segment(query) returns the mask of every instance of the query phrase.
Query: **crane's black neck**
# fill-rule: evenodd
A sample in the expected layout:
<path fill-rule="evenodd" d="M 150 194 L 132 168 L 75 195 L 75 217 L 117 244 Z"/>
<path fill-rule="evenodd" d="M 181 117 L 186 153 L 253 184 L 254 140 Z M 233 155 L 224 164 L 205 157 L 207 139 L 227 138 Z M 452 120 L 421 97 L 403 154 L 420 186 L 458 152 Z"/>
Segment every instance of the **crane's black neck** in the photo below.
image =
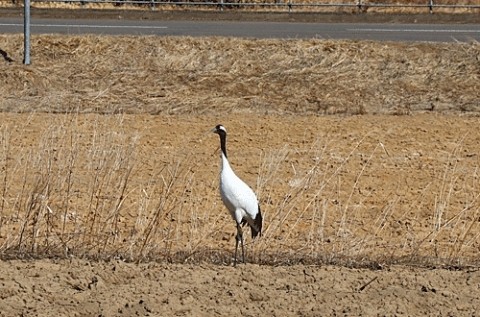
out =
<path fill-rule="evenodd" d="M 227 136 L 225 131 L 221 130 L 218 133 L 220 137 L 220 143 L 222 152 L 227 159 L 226 142 L 226 138 Z"/>

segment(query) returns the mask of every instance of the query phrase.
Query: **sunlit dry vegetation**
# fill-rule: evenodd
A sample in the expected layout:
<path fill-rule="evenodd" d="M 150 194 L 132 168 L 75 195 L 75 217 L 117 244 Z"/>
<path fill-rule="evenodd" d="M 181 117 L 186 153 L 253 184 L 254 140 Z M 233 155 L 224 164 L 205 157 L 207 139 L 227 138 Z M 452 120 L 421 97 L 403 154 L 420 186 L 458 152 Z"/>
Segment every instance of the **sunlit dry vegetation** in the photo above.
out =
<path fill-rule="evenodd" d="M 455 129 L 450 140 L 438 146 L 429 139 L 442 125 L 434 124 L 418 132 L 418 127 L 430 120 L 428 115 L 421 117 L 414 127 L 408 128 L 409 117 L 370 117 L 364 129 L 345 130 L 355 118 L 290 118 L 289 128 L 285 128 L 285 117 L 270 117 L 270 133 L 252 130 L 251 141 L 240 139 L 242 124 L 232 121 L 232 163 L 243 177 L 256 189 L 264 211 L 265 227 L 263 237 L 254 243 L 248 239 L 247 249 L 250 261 L 262 263 L 336 263 L 354 265 L 380 265 L 387 263 L 468 265 L 475 263 L 478 247 L 480 200 L 477 149 L 478 135 L 468 135 L 468 125 L 478 125 L 477 118 L 441 121 Z M 215 122 L 212 117 L 199 117 L 201 123 L 189 124 L 189 134 L 177 134 L 176 129 L 193 118 L 187 116 L 169 117 L 126 115 L 69 114 L 65 115 L 31 114 L 7 114 L 2 121 L 1 251 L 4 257 L 83 257 L 100 259 L 117 258 L 133 261 L 203 261 L 229 264 L 234 244 L 234 225 L 219 199 L 217 190 L 218 163 L 216 138 L 208 133 L 207 123 Z M 252 124 L 266 121 L 246 115 Z M 402 142 L 392 141 L 403 134 Z M 288 135 L 290 141 L 286 143 L 281 140 Z"/>
<path fill-rule="evenodd" d="M 258 193 L 265 215 L 264 237 L 253 243 L 248 240 L 247 257 L 256 263 L 338 263 L 354 265 L 378 265 L 390 263 L 467 265 L 477 262 L 480 208 L 478 180 L 478 132 L 471 130 L 478 125 L 480 50 L 478 43 L 417 44 L 311 40 L 260 40 L 215 38 L 34 36 L 31 67 L 21 65 L 22 43 L 20 35 L 1 35 L 0 43 L 14 62 L 0 61 L 0 107 L 2 111 L 0 147 L 0 250 L 3 257 L 43 257 L 48 256 L 125 259 L 132 261 L 206 261 L 229 264 L 234 244 L 234 226 L 217 195 L 217 139 L 207 132 L 220 119 L 232 133 L 231 163 Z M 365 116 L 318 117 L 325 114 Z"/>
<path fill-rule="evenodd" d="M 206 1 L 200 0 L 192 1 L 188 0 L 180 1 L 158 1 L 159 3 L 153 4 L 149 1 L 141 0 L 132 0 L 124 1 L 106 0 L 77 2 L 51 1 L 32 1 L 33 7 L 40 8 L 81 9 L 110 9 L 184 11 L 184 10 L 215 11 L 224 10 L 240 12 L 307 12 L 332 13 L 429 13 L 431 8 L 437 13 L 475 13 L 480 9 L 480 2 L 476 0 L 442 0 L 438 1 L 420 0 L 409 1 L 403 0 L 318 0 L 281 0 L 277 1 L 261 0 L 210 0 Z M 0 7 L 15 7 L 23 5 L 20 1 L 0 0 Z"/>
<path fill-rule="evenodd" d="M 21 35 L 2 35 L 0 39 L 3 48 L 15 62 L 1 64 L 3 69 L 0 90 L 0 111 L 78 112 L 174 114 L 251 111 L 259 113 L 346 114 L 404 114 L 417 111 L 431 111 L 478 112 L 480 44 L 476 42 L 464 43 L 392 43 L 341 41 L 315 39 L 299 40 L 153 37 L 37 36 L 32 38 L 32 67 L 24 67 L 21 63 L 23 55 L 23 43 Z"/>

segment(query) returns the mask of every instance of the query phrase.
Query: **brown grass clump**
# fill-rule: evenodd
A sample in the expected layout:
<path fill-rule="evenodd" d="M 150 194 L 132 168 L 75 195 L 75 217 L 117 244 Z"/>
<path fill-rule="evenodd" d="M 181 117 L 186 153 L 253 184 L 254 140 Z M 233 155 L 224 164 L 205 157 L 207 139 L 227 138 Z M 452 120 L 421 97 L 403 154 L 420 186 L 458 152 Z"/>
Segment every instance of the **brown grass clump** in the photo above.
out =
<path fill-rule="evenodd" d="M 418 111 L 432 111 L 477 112 L 480 87 L 479 72 L 480 45 L 474 42 L 466 44 L 388 43 L 319 40 L 268 40 L 213 38 L 58 36 L 34 36 L 32 40 L 32 67 L 21 65 L 23 44 L 21 35 L 1 35 L 2 48 L 15 62 L 1 62 L 0 110 L 19 112 L 142 113 L 159 114 L 234 112 L 279 113 L 353 114 L 376 113 L 405 114 Z"/>

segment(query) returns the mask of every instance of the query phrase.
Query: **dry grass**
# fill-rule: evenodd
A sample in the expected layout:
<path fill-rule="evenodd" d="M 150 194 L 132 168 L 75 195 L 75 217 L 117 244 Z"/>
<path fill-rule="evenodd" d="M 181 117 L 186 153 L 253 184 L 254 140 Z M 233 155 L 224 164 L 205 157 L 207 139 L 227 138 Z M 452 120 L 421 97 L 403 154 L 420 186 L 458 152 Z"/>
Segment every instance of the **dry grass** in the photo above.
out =
<path fill-rule="evenodd" d="M 230 263 L 234 242 L 234 227 L 217 194 L 217 164 L 212 164 L 215 136 L 200 132 L 193 126 L 187 136 L 174 136 L 175 130 L 187 117 L 171 118 L 172 135 L 159 134 L 135 129 L 132 125 L 141 126 L 138 115 L 51 115 L 9 114 L 2 128 L 0 239 L 1 257 L 78 257 L 96 259 L 118 258 L 129 261 L 153 261 Z M 329 132 L 307 138 L 290 133 L 294 147 L 268 142 L 268 149 L 240 151 L 247 143 L 232 142 L 236 168 L 256 188 L 264 211 L 265 225 L 263 237 L 255 242 L 247 241 L 248 261 L 267 264 L 324 263 L 376 267 L 386 264 L 401 263 L 412 265 L 477 265 L 480 199 L 478 183 L 478 162 L 473 153 L 477 138 L 466 135 L 457 140 L 455 136 L 439 150 L 429 143 L 401 149 L 390 149 L 391 137 L 401 132 L 389 128 L 395 121 L 384 116 L 385 126 L 364 135 L 348 134 L 332 143 Z M 242 168 L 240 152 L 253 159 Z M 248 173 L 248 168 L 258 162 L 258 172 Z M 427 139 L 439 126 L 431 126 L 426 134 Z M 336 124 L 337 119 L 326 119 L 323 125 Z M 465 121 L 465 126 L 479 122 L 473 118 Z M 294 120 L 291 129 L 302 125 Z M 163 125 L 154 130 L 169 131 Z M 418 137 L 415 132 L 404 140 Z M 10 121 L 20 115 L 22 120 Z"/>
<path fill-rule="evenodd" d="M 19 112 L 76 112 L 173 114 L 230 112 L 343 114 L 403 114 L 420 111 L 478 112 L 480 86 L 479 73 L 480 45 L 475 42 L 466 44 L 386 43 L 319 40 L 269 40 L 210 38 L 58 36 L 34 36 L 32 40 L 32 68 L 21 65 L 23 44 L 21 35 L 0 35 L 1 47 L 15 62 L 1 62 L 0 110 Z"/>
<path fill-rule="evenodd" d="M 227 4 L 223 8 L 224 10 L 245 11 L 262 11 L 279 12 L 291 10 L 295 12 L 307 12 L 356 13 L 360 12 L 365 13 L 425 13 L 429 12 L 428 0 L 400 1 L 402 0 L 361 0 L 362 6 L 358 8 L 358 1 L 354 0 L 343 0 L 327 1 L 309 0 L 277 1 L 257 0 L 223 1 Z M 196 6 L 179 5 L 164 3 L 153 7 L 149 4 L 142 4 L 138 5 L 130 4 L 124 4 L 120 1 L 116 2 L 112 1 L 105 3 L 67 3 L 60 1 L 53 2 L 45 1 L 33 1 L 33 6 L 37 8 L 86 9 L 107 9 L 150 10 L 148 9 L 171 11 L 195 10 L 204 11 L 218 11 L 221 7 L 214 5 Z M 459 1 L 451 0 L 442 0 L 440 1 L 434 1 L 434 5 L 441 6 L 434 9 L 435 13 L 469 13 L 478 12 L 478 8 L 473 8 L 451 7 L 454 5 L 465 5 L 480 6 L 479 0 L 463 0 Z M 20 1 L 0 0 L 0 7 L 12 7 L 21 5 Z M 228 5 L 228 3 L 241 4 L 249 4 L 248 6 Z M 204 1 L 210 3 L 221 2 L 220 1 Z M 203 1 L 190 1 L 198 3 Z M 287 6 L 290 2 L 293 6 Z"/>
<path fill-rule="evenodd" d="M 32 48 L 32 66 L 21 65 L 22 40 L 20 35 L 0 35 L 1 48 L 15 60 L 11 63 L 1 61 L 0 108 L 5 114 L 1 129 L 0 181 L 0 250 L 3 257 L 41 257 L 50 256 L 100 258 L 120 258 L 132 261 L 156 260 L 229 263 L 233 244 L 231 221 L 216 196 L 216 165 L 212 164 L 211 145 L 205 145 L 208 136 L 196 130 L 178 140 L 176 127 L 163 127 L 160 140 L 155 141 L 147 130 L 131 129 L 131 125 L 146 114 L 209 116 L 209 120 L 239 113 L 253 120 L 263 114 L 288 115 L 291 121 L 309 114 L 409 114 L 419 112 L 477 113 L 480 99 L 480 44 L 412 44 L 311 40 L 256 40 L 219 38 L 97 37 L 34 36 Z M 465 131 L 453 127 L 453 136 L 442 150 L 427 148 L 437 143 L 430 140 L 422 151 L 391 148 L 392 138 L 404 132 L 391 132 L 397 123 L 385 118 L 387 127 L 377 133 L 367 131 L 378 129 L 373 124 L 358 134 L 337 131 L 343 138 L 334 139 L 325 129 L 320 136 L 301 129 L 308 138 L 290 143 L 265 139 L 255 152 L 242 152 L 245 160 L 258 165 L 258 173 L 245 173 L 258 192 L 265 211 L 266 226 L 263 239 L 248 244 L 249 260 L 259 263 L 340 263 L 350 265 L 379 265 L 383 263 L 466 265 L 477 263 L 479 213 L 478 166 L 474 153 L 478 142 Z M 477 126 L 476 118 L 470 118 L 460 127 Z M 284 130 L 318 124 L 314 123 L 287 126 Z M 431 137 L 438 127 L 425 127 Z M 423 175 L 414 186 L 409 182 L 418 176 Z M 288 137 L 302 139 L 302 135 L 293 133 Z"/>

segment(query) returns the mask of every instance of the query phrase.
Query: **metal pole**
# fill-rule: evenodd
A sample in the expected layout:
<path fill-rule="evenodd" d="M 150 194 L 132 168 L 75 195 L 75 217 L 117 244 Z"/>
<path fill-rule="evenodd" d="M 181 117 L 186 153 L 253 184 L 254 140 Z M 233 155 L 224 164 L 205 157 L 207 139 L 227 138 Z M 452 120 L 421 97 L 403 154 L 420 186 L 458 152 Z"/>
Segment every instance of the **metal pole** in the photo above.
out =
<path fill-rule="evenodd" d="M 25 1 L 23 7 L 24 7 L 23 18 L 23 51 L 24 55 L 23 62 L 26 65 L 30 65 L 30 0 L 23 0 Z"/>
<path fill-rule="evenodd" d="M 430 14 L 433 14 L 433 0 L 429 0 L 429 10 Z"/>
<path fill-rule="evenodd" d="M 24 61 L 23 61 L 25 65 L 30 65 L 30 0 L 24 0 Z"/>

